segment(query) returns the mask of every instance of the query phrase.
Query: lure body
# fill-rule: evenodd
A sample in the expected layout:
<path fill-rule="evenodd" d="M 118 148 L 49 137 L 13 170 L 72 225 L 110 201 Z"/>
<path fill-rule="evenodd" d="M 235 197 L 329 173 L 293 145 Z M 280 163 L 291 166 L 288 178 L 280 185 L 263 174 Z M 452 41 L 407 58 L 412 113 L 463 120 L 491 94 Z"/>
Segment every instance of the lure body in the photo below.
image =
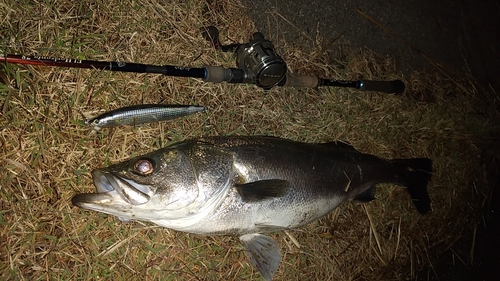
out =
<path fill-rule="evenodd" d="M 129 106 L 110 111 L 100 115 L 86 122 L 90 126 L 91 126 L 96 130 L 107 127 L 113 127 L 127 125 L 137 125 L 168 120 L 188 115 L 205 110 L 204 106 L 176 105 L 152 104 L 145 104 L 143 105 L 137 105 Z"/>

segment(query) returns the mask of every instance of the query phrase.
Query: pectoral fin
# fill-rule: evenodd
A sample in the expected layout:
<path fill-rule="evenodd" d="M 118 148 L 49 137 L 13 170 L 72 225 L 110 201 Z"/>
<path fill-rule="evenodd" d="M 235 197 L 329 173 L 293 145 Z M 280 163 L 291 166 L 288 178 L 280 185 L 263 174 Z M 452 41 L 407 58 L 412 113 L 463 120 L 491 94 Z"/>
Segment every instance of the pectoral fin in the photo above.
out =
<path fill-rule="evenodd" d="M 244 246 L 248 257 L 250 258 L 250 262 L 256 267 L 262 276 L 266 281 L 271 281 L 273 277 L 277 271 L 281 260 L 281 254 L 280 249 L 276 241 L 270 237 L 260 234 L 247 234 L 240 237 L 240 240 Z"/>
<path fill-rule="evenodd" d="M 243 184 L 239 184 L 235 186 L 243 201 L 250 203 L 253 202 L 257 202 L 268 198 L 279 197 L 283 196 L 286 192 L 290 186 L 289 182 L 285 180 L 275 179 L 268 180 L 264 180 L 247 183 Z"/>

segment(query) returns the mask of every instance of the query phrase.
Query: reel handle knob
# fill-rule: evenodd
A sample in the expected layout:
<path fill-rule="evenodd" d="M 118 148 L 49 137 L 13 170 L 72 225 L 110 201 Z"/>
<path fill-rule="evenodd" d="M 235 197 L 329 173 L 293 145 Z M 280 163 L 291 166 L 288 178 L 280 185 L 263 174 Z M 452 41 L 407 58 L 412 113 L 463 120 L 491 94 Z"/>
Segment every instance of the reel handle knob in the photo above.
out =
<path fill-rule="evenodd" d="M 216 49 L 221 49 L 221 44 L 219 38 L 219 30 L 214 26 L 210 26 L 206 27 L 203 27 L 202 30 L 202 35 L 207 41 L 211 42 Z"/>
<path fill-rule="evenodd" d="M 224 52 L 235 52 L 240 46 L 240 44 L 236 44 L 222 45 L 219 39 L 219 30 L 214 26 L 207 26 L 209 27 L 204 27 L 201 29 L 202 33 L 202 36 L 208 41 L 212 43 L 212 44 L 215 48 Z"/>
<path fill-rule="evenodd" d="M 260 32 L 257 32 L 253 34 L 253 41 L 255 42 L 260 41 L 264 41 L 265 39 L 264 35 Z"/>

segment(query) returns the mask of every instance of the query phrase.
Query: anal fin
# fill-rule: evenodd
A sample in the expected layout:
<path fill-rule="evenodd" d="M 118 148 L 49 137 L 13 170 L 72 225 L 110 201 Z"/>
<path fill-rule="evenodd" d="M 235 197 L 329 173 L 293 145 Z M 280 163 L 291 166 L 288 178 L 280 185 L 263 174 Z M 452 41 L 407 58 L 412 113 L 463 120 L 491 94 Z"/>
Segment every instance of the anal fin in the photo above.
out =
<path fill-rule="evenodd" d="M 281 252 L 278 243 L 272 238 L 268 236 L 260 234 L 247 234 L 240 237 L 240 240 L 244 246 L 248 257 L 253 266 L 258 269 L 263 278 L 267 281 L 271 281 L 278 269 L 281 261 Z"/>
<path fill-rule="evenodd" d="M 354 197 L 353 201 L 363 203 L 369 202 L 376 199 L 375 197 L 375 193 L 376 189 L 374 184 L 373 186 L 372 186 L 366 190 L 358 194 Z"/>

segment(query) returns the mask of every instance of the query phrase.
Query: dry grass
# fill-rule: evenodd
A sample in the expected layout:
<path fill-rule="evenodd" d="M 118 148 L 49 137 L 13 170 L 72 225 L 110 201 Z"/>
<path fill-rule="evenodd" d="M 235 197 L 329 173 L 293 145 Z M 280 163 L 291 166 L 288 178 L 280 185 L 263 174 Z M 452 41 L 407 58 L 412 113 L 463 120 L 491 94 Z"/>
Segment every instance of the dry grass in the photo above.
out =
<path fill-rule="evenodd" d="M 462 237 L 470 235 L 478 212 L 490 193 L 481 154 L 488 146 L 491 154 L 499 129 L 491 121 L 497 112 L 492 99 L 465 79 L 451 81 L 433 73 L 416 73 L 404 78 L 408 89 L 403 96 L 359 92 L 339 88 L 299 89 L 276 88 L 266 92 L 251 85 L 209 84 L 195 79 L 74 69 L 1 65 L 0 104 L 0 279 L 13 280 L 241 280 L 261 278 L 248 262 L 237 239 L 230 237 L 203 237 L 177 232 L 138 222 L 122 223 L 113 217 L 72 207 L 70 199 L 74 194 L 94 190 L 89 173 L 92 169 L 121 161 L 190 137 L 212 135 L 272 135 L 310 142 L 340 139 L 350 142 L 361 151 L 385 157 L 428 157 L 434 160 L 435 174 L 429 188 L 434 211 L 423 218 L 414 211 L 404 191 L 392 186 L 379 187 L 378 200 L 367 205 L 346 204 L 320 220 L 302 229 L 273 234 L 282 247 L 283 261 L 275 280 L 405 280 L 422 267 L 430 264 Z M 92 59 L 193 66 L 214 65 L 234 66 L 232 55 L 216 52 L 200 35 L 200 27 L 213 24 L 220 27 L 223 43 L 246 42 L 255 30 L 240 6 L 232 1 L 87 1 L 48 1 L 29 4 L 0 0 L 0 52 Z M 318 46 L 318 52 L 308 54 L 283 43 L 278 49 L 293 71 L 336 79 L 402 79 L 391 58 L 377 56 L 369 51 L 333 45 L 334 55 Z M 129 127 L 106 130 L 96 136 L 84 125 L 79 111 L 91 117 L 99 112 L 128 105 L 159 102 L 208 105 L 208 112 L 173 121 L 133 128 Z"/>

